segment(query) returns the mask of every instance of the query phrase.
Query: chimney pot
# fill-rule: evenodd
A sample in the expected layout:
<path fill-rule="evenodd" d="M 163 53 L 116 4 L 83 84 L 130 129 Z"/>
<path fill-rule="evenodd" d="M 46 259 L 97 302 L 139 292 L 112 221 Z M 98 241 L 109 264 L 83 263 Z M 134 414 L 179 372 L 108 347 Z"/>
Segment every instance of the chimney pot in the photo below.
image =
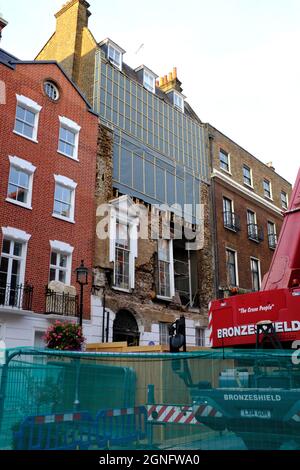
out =
<path fill-rule="evenodd" d="M 168 75 L 168 80 L 169 82 L 173 80 L 173 75 L 171 71 Z"/>
<path fill-rule="evenodd" d="M 173 70 L 173 79 L 176 79 L 177 77 L 177 67 L 174 67 Z"/>
<path fill-rule="evenodd" d="M 164 84 L 167 84 L 168 82 L 168 78 L 166 74 L 164 77 Z"/>
<path fill-rule="evenodd" d="M 163 87 L 164 81 L 163 77 L 159 77 L 159 84 L 160 88 L 162 85 Z"/>

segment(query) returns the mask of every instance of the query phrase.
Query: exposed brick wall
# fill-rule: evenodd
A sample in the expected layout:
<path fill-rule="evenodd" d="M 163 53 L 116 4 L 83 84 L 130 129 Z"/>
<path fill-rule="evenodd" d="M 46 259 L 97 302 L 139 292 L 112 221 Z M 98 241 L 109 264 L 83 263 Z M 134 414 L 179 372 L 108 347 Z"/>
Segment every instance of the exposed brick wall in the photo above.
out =
<path fill-rule="evenodd" d="M 264 195 L 263 186 L 263 179 L 265 178 L 271 181 L 272 187 L 273 199 L 272 203 L 281 208 L 280 193 L 282 190 L 289 194 L 291 193 L 291 184 L 270 168 L 223 134 L 208 124 L 208 132 L 214 137 L 213 156 L 213 160 L 212 164 L 213 168 L 221 172 L 225 175 L 230 177 L 244 187 L 248 187 L 244 185 L 243 176 L 243 163 L 252 169 L 253 179 L 253 192 L 267 200 Z M 220 166 L 219 154 L 220 148 L 230 155 L 230 165 L 231 175 L 221 169 Z"/>
<path fill-rule="evenodd" d="M 226 253 L 226 247 L 237 251 L 238 262 L 239 284 L 241 288 L 252 290 L 250 262 L 250 256 L 260 260 L 262 277 L 268 271 L 274 251 L 269 248 L 268 240 L 267 225 L 268 220 L 276 224 L 277 235 L 279 235 L 283 220 L 282 216 L 249 198 L 222 181 L 215 179 L 214 183 L 216 207 L 216 225 L 218 244 L 219 286 L 227 286 Z M 223 209 L 223 197 L 230 199 L 234 202 L 234 213 L 240 218 L 241 224 L 241 230 L 236 233 L 228 229 L 224 228 Z M 251 210 L 256 213 L 258 226 L 263 228 L 264 234 L 264 240 L 259 243 L 248 239 L 247 224 L 247 209 Z"/>
<path fill-rule="evenodd" d="M 93 253 L 95 233 L 95 205 L 94 198 L 98 118 L 87 110 L 87 105 L 55 64 L 19 64 L 15 71 L 1 65 L 1 78 L 6 83 L 7 97 L 7 104 L 0 107 L 0 126 L 1 130 L 0 151 L 0 170 L 1 174 L 0 195 L 0 214 L 1 226 L 9 226 L 23 230 L 32 235 L 28 247 L 25 280 L 34 285 L 34 295 L 33 310 L 43 313 L 45 305 L 44 289 L 48 282 L 50 254 L 50 240 L 58 240 L 74 246 L 72 272 L 80 263 L 82 258 L 90 269 L 93 264 Z M 16 156 L 32 163 L 37 169 L 34 175 L 33 188 L 32 211 L 15 205 L 5 201 L 7 193 L 9 170 L 9 155 Z M 23 95 L 37 102 L 41 107 L 38 132 L 38 144 L 13 133 L 16 108 L 16 94 Z M 65 176 L 77 182 L 75 206 L 75 225 L 52 217 L 54 200 L 55 174 Z M 79 141 L 79 162 L 58 154 L 59 116 L 65 116 L 81 125 Z M 56 82 L 60 90 L 60 99 L 56 102 L 50 101 L 43 91 L 43 81 L 50 78 Z M 90 288 L 86 287 L 84 303 L 86 315 L 90 310 Z M 75 285 L 75 276 L 73 272 L 71 284 Z"/>

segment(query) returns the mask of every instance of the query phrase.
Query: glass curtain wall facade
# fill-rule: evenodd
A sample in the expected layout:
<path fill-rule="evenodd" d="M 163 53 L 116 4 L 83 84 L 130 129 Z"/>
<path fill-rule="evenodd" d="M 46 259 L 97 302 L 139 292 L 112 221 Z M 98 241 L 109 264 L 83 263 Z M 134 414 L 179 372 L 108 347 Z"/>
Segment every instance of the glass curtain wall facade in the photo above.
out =
<path fill-rule="evenodd" d="M 139 198 L 151 204 L 189 204 L 193 206 L 188 218 L 195 222 L 195 204 L 200 203 L 201 181 L 208 182 L 209 174 L 209 164 L 205 146 L 205 128 L 185 114 L 177 110 L 174 106 L 155 94 L 148 91 L 138 82 L 124 74 L 107 62 L 103 51 L 99 50 L 96 54 L 94 96 L 94 108 L 104 122 L 108 122 L 114 125 L 114 170 L 113 179 L 114 187 L 124 194 Z"/>

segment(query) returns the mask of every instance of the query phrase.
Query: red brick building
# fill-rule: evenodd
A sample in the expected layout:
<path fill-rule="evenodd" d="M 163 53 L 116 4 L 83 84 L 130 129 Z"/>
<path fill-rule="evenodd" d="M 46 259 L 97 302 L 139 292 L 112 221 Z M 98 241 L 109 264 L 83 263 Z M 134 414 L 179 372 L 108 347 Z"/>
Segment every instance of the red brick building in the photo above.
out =
<path fill-rule="evenodd" d="M 292 189 L 290 184 L 276 172 L 271 163 L 265 164 L 259 160 L 212 126 L 208 124 L 209 144 L 212 166 L 212 185 L 213 207 L 215 223 L 212 227 L 212 232 L 215 243 L 215 271 L 216 291 L 218 298 L 230 294 L 230 290 L 239 292 L 259 290 L 263 277 L 268 270 L 275 250 L 283 219 L 283 213 L 287 208 L 290 194 Z"/>
<path fill-rule="evenodd" d="M 18 333 L 18 325 L 22 329 L 20 317 L 31 313 L 48 314 L 46 318 L 55 318 L 54 314 L 76 316 L 76 291 L 71 286 L 77 286 L 74 271 L 83 259 L 86 266 L 92 269 L 95 226 L 95 212 L 94 201 L 97 143 L 98 119 L 78 89 L 67 77 L 59 65 L 54 62 L 21 62 L 0 49 L 0 75 L 2 96 L 0 108 L 0 170 L 1 174 L 0 193 L 0 244 L 1 248 L 0 277 L 0 335 L 13 346 L 15 340 L 19 345 L 21 337 Z M 90 288 L 86 288 L 84 301 L 85 317 L 90 313 Z M 34 343 L 31 332 L 22 343 Z M 69 295 L 68 301 L 62 302 L 63 296 Z M 40 332 L 46 330 L 40 325 Z M 9 325 L 14 317 L 14 325 Z M 46 298 L 46 286 L 49 290 Z"/>

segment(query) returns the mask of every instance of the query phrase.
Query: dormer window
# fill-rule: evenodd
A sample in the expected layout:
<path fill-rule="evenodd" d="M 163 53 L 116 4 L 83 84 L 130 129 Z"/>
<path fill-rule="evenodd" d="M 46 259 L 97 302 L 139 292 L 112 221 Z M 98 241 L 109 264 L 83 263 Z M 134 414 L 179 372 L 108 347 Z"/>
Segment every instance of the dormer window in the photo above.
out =
<path fill-rule="evenodd" d="M 117 67 L 121 70 L 122 66 L 122 53 L 116 48 L 113 45 L 109 44 L 108 47 L 108 59 Z"/>
<path fill-rule="evenodd" d="M 149 91 L 153 93 L 155 93 L 155 76 L 147 71 L 148 70 L 144 70 L 144 78 L 143 83 L 144 81 L 144 87 Z"/>
<path fill-rule="evenodd" d="M 174 92 L 173 95 L 173 102 L 174 106 L 182 112 L 184 112 L 184 100 L 181 94 Z"/>
<path fill-rule="evenodd" d="M 139 83 L 143 83 L 144 88 L 146 88 L 149 92 L 154 93 L 155 93 L 156 85 L 156 81 L 157 75 L 144 65 L 142 65 L 135 69 Z"/>
<path fill-rule="evenodd" d="M 120 70 L 122 70 L 123 55 L 124 55 L 126 51 L 124 50 L 110 39 L 108 38 L 105 39 L 99 43 L 100 48 L 102 49 L 106 56 L 109 61 Z"/>

